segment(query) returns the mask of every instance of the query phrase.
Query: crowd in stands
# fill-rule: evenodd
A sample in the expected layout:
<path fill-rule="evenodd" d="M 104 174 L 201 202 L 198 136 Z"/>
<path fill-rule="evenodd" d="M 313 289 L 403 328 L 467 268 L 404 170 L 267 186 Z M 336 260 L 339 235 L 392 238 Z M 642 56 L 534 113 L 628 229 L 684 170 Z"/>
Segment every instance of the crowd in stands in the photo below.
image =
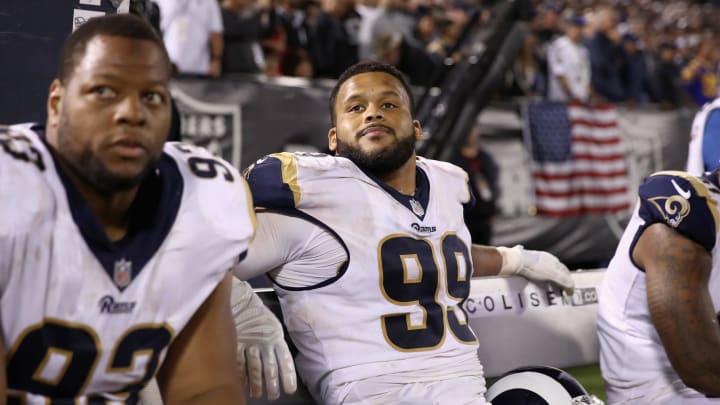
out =
<path fill-rule="evenodd" d="M 216 76 L 233 73 L 245 73 L 313 78 L 333 78 L 358 60 L 373 59 L 395 64 L 415 85 L 431 85 L 438 68 L 462 61 L 468 44 L 463 33 L 487 23 L 493 18 L 491 3 L 481 0 L 155 0 L 160 12 L 159 25 L 172 58 L 180 73 Z M 715 22 L 720 18 L 720 1 L 701 2 L 686 0 L 534 0 L 529 31 L 519 54 L 506 75 L 501 97 L 523 96 L 540 97 L 558 101 L 575 100 L 584 102 L 607 101 L 632 106 L 654 103 L 662 108 L 697 107 L 717 96 L 720 52 L 715 35 L 720 28 Z"/>
<path fill-rule="evenodd" d="M 682 106 L 696 108 L 718 96 L 718 63 L 720 59 L 716 36 L 719 27 L 715 22 L 720 15 L 719 2 L 700 3 L 684 0 L 662 1 L 645 0 L 639 1 L 567 0 L 539 3 L 524 48 L 507 77 L 507 87 L 512 95 L 546 96 L 553 100 L 608 101 L 631 107 L 648 103 L 656 103 L 662 108 L 676 108 Z"/>

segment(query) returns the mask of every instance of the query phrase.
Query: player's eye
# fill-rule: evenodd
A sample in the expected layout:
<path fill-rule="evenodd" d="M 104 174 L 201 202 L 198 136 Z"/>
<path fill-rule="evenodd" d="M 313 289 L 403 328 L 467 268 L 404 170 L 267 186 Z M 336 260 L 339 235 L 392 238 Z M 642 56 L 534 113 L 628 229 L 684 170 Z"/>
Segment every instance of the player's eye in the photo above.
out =
<path fill-rule="evenodd" d="M 347 110 L 350 112 L 360 112 L 364 111 L 364 107 L 361 105 L 353 105 Z"/>
<path fill-rule="evenodd" d="M 92 89 L 92 92 L 101 98 L 107 99 L 112 98 L 113 98 L 118 94 L 113 89 L 107 86 L 97 86 Z"/>
<path fill-rule="evenodd" d="M 397 108 L 397 105 L 393 103 L 387 102 L 382 104 L 382 108 L 387 109 L 392 109 Z"/>
<path fill-rule="evenodd" d="M 165 98 L 163 94 L 156 92 L 148 92 L 143 95 L 143 99 L 147 102 L 154 105 L 159 105 L 165 102 Z"/>

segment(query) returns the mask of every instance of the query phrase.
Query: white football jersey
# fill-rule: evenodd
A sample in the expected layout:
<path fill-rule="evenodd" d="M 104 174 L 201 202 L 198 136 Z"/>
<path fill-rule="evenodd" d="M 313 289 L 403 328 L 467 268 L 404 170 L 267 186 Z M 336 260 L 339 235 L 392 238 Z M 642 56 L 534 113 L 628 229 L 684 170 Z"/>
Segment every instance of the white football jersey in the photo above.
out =
<path fill-rule="evenodd" d="M 720 403 L 720 399 L 711 400 L 684 385 L 672 367 L 659 336 L 651 320 L 647 301 L 645 272 L 636 266 L 631 257 L 638 238 L 647 227 L 655 223 L 664 223 L 705 248 L 712 256 L 712 268 L 708 287 L 716 313 L 720 308 L 720 261 L 717 244 L 719 215 L 717 206 L 720 195 L 715 178 L 697 178 L 682 172 L 659 172 L 647 178 L 639 188 L 640 201 L 634 212 L 605 275 L 600 292 L 597 324 L 600 343 L 600 362 L 609 403 L 654 404 L 696 403 L 690 400 L 700 398 L 703 403 Z"/>
<path fill-rule="evenodd" d="M 228 163 L 218 160 L 202 149 L 182 144 L 168 144 L 154 170 L 143 183 L 130 211 L 128 233 L 121 241 L 111 242 L 83 199 L 59 168 L 40 135 L 26 125 L 0 128 L 0 314 L 5 345 L 10 403 L 47 403 L 64 400 L 68 403 L 136 403 L 138 391 L 151 379 L 162 363 L 168 348 L 200 306 L 245 251 L 254 231 L 254 216 L 245 180 Z"/>
<path fill-rule="evenodd" d="M 482 368 L 476 354 L 478 344 L 460 304 L 468 297 L 472 270 L 469 233 L 463 221 L 463 206 L 472 200 L 465 172 L 449 163 L 417 158 L 417 189 L 414 196 L 405 196 L 364 172 L 347 158 L 318 154 L 281 153 L 268 156 L 258 161 L 246 174 L 256 206 L 300 216 L 322 226 L 335 235 L 347 252 L 348 260 L 338 268 L 334 277 L 306 288 L 284 286 L 274 280 L 288 332 L 299 351 L 296 362 L 300 375 L 315 397 L 332 404 L 330 390 L 344 383 L 385 374 L 433 370 L 423 375 L 426 381 L 448 379 L 448 371 L 462 359 L 471 358 L 457 376 L 482 376 Z"/>

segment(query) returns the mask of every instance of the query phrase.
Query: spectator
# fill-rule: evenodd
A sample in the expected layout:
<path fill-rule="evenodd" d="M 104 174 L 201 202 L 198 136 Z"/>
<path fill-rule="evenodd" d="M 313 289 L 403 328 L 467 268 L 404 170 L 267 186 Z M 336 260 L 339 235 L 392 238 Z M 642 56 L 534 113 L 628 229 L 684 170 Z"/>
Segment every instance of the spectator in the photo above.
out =
<path fill-rule="evenodd" d="M 264 68 L 264 59 L 260 42 L 262 31 L 259 10 L 254 7 L 254 0 L 222 0 L 222 18 L 224 29 L 223 37 L 225 48 L 222 60 L 222 71 L 230 73 L 260 73 Z"/>
<path fill-rule="evenodd" d="M 540 64 L 537 54 L 537 35 L 531 31 L 526 34 L 523 45 L 513 64 L 512 68 L 507 71 L 505 77 L 505 84 L 502 90 L 502 94 L 510 97 L 535 96 L 545 96 L 547 87 L 547 78 L 543 72 L 545 71 Z"/>
<path fill-rule="evenodd" d="M 615 10 L 607 6 L 602 6 L 594 16 L 596 27 L 595 33 L 586 43 L 590 55 L 591 77 L 591 86 L 594 94 L 605 100 L 612 102 L 618 102 L 624 99 L 620 73 L 620 64 L 622 60 L 622 49 L 619 44 L 620 36 L 617 30 L 617 16 Z"/>
<path fill-rule="evenodd" d="M 380 49 L 391 36 L 396 33 L 402 35 L 404 42 L 416 47 L 418 46 L 415 42 L 413 35 L 413 30 L 415 26 L 415 19 L 408 11 L 406 7 L 407 2 L 404 0 L 380 0 L 380 6 L 381 10 L 377 16 L 373 19 L 363 19 L 361 29 L 370 35 L 366 38 L 361 37 L 369 42 L 359 44 L 359 56 L 361 60 L 378 60 Z"/>
<path fill-rule="evenodd" d="M 713 48 L 714 44 L 713 39 L 708 37 L 702 40 L 698 46 L 694 56 L 681 72 L 681 77 L 685 87 L 694 103 L 699 107 L 713 100 L 718 94 L 717 62 L 713 56 Z"/>
<path fill-rule="evenodd" d="M 161 17 L 160 24 L 165 44 L 171 59 L 179 73 L 209 75 L 217 78 L 221 73 L 221 66 L 223 51 L 223 30 L 221 12 L 217 0 L 157 0 Z"/>
<path fill-rule="evenodd" d="M 496 211 L 498 167 L 492 156 L 483 150 L 480 144 L 480 126 L 475 126 L 467 137 L 457 156 L 452 163 L 456 164 L 468 173 L 470 186 L 475 197 L 475 205 L 471 208 L 466 208 L 464 214 L 465 222 L 469 229 L 471 235 L 472 243 L 483 245 L 490 245 L 492 233 L 492 218 Z"/>
<path fill-rule="evenodd" d="M 675 56 L 676 50 L 675 45 L 669 42 L 663 42 L 659 47 L 658 56 L 659 60 L 655 71 L 654 78 L 655 87 L 657 91 L 657 101 L 660 105 L 660 109 L 673 109 L 681 106 L 682 102 L 682 93 L 680 81 L 680 70 L 678 66 L 675 62 Z"/>
<path fill-rule="evenodd" d="M 341 72 L 358 61 L 358 34 L 362 16 L 356 11 L 352 0 L 322 0 L 322 9 L 315 23 L 309 26 L 309 33 L 308 48 L 315 71 L 316 76 L 333 78 L 337 78 Z"/>
<path fill-rule="evenodd" d="M 129 12 L 139 16 L 146 20 L 156 31 L 161 37 L 162 35 L 160 28 L 160 13 L 158 5 L 154 1 L 148 0 L 131 0 L 130 5 Z"/>
<path fill-rule="evenodd" d="M 297 49 L 286 56 L 284 70 L 286 75 L 303 78 L 310 79 L 314 77 L 314 68 L 310 57 L 304 49 Z"/>
<path fill-rule="evenodd" d="M 441 66 L 439 61 L 433 58 L 425 51 L 408 42 L 401 34 L 395 33 L 387 36 L 378 41 L 378 60 L 395 66 L 404 73 L 412 84 L 423 86 L 428 86 L 432 85 L 436 75 Z"/>
<path fill-rule="evenodd" d="M 548 96 L 549 100 L 562 102 L 574 100 L 584 103 L 589 100 L 591 75 L 589 52 L 582 42 L 582 31 L 585 21 L 583 17 L 571 17 L 563 23 L 564 35 L 554 40 L 548 49 Z"/>
<path fill-rule="evenodd" d="M 645 86 L 648 82 L 647 77 L 647 70 L 643 51 L 638 46 L 639 37 L 631 33 L 627 33 L 622 38 L 622 45 L 624 54 L 621 75 L 624 93 L 624 99 L 630 106 L 643 102 L 647 99 L 645 90 Z"/>

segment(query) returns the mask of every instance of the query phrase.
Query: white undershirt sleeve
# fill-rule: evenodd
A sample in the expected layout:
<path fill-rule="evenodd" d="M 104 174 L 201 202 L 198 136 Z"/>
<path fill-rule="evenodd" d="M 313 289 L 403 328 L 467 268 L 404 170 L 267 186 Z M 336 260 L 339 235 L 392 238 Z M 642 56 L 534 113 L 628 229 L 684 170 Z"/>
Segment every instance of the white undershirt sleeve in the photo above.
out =
<path fill-rule="evenodd" d="M 323 227 L 301 218 L 274 212 L 261 211 L 256 214 L 258 223 L 255 237 L 249 246 L 247 256 L 233 270 L 236 277 L 245 280 L 269 272 L 272 279 L 281 286 L 297 288 L 310 287 L 337 276 L 342 266 L 347 260 L 347 253 L 338 239 Z"/>

